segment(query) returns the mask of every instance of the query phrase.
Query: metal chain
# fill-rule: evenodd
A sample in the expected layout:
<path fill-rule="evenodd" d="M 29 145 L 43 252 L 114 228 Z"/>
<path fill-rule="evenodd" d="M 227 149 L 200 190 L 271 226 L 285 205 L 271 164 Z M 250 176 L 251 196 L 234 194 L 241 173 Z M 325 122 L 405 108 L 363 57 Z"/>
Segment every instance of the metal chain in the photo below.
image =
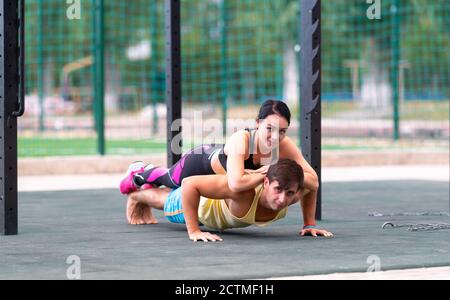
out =
<path fill-rule="evenodd" d="M 439 230 L 450 229 L 450 224 L 446 223 L 438 223 L 434 224 L 417 224 L 407 229 L 410 231 L 434 231 Z"/>
<path fill-rule="evenodd" d="M 432 212 L 414 213 L 408 212 L 400 213 L 388 214 L 384 214 L 377 212 L 369 212 L 368 215 L 372 217 L 385 217 L 404 216 L 450 216 L 450 213 L 448 212 Z"/>
<path fill-rule="evenodd" d="M 416 224 L 395 224 L 391 222 L 386 222 L 382 225 L 382 229 L 386 229 L 389 225 L 393 228 L 395 228 L 408 227 L 408 231 L 416 232 L 421 231 L 435 231 L 439 230 L 450 229 L 450 224 L 448 223 L 444 223 L 424 224 L 420 223 Z"/>
<path fill-rule="evenodd" d="M 434 231 L 441 230 L 450 229 L 450 223 L 426 223 L 404 224 L 396 224 L 392 222 L 386 222 L 382 225 L 382 229 L 386 229 L 387 227 L 398 228 L 407 227 L 409 231 L 415 232 L 422 231 Z M 446 212 L 422 212 L 416 213 L 407 212 L 388 214 L 384 214 L 377 212 L 370 212 L 367 214 L 371 217 L 385 217 L 408 216 L 450 216 L 450 213 Z"/>

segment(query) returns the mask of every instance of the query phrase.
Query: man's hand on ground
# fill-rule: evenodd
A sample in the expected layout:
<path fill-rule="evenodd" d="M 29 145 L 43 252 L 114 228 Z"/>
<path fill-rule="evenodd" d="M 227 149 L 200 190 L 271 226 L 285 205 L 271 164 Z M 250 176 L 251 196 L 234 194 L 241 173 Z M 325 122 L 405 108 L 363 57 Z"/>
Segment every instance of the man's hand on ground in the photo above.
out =
<path fill-rule="evenodd" d="M 201 240 L 205 242 L 211 241 L 214 242 L 218 241 L 222 241 L 224 240 L 220 237 L 214 234 L 208 233 L 210 232 L 194 231 L 196 232 L 189 233 L 189 236 L 190 240 L 195 241 L 193 242 L 201 241 Z"/>
<path fill-rule="evenodd" d="M 300 232 L 301 236 L 311 236 L 316 237 L 320 236 L 329 237 L 333 237 L 333 234 L 330 232 L 326 230 L 315 228 L 307 228 L 309 229 L 304 229 Z"/>

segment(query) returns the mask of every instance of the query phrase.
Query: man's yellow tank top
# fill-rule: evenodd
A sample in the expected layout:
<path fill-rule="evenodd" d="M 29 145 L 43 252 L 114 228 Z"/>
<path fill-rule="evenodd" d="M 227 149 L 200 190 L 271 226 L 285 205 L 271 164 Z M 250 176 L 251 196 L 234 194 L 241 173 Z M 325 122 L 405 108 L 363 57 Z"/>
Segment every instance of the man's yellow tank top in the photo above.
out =
<path fill-rule="evenodd" d="M 253 225 L 260 226 L 260 227 L 265 226 L 277 220 L 284 218 L 287 212 L 287 207 L 280 211 L 274 219 L 266 222 L 256 222 L 255 218 L 258 204 L 260 198 L 263 190 L 263 186 L 262 184 L 255 188 L 255 195 L 251 207 L 245 216 L 241 218 L 234 216 L 229 209 L 224 199 L 218 200 L 201 197 L 198 212 L 199 221 L 206 226 L 215 229 L 223 230 L 233 228 L 241 228 Z"/>

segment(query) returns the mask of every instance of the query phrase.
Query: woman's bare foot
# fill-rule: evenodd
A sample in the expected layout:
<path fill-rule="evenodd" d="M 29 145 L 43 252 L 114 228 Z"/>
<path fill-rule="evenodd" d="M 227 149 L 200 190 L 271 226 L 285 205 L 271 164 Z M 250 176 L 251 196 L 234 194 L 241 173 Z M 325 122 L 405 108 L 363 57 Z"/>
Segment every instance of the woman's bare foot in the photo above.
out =
<path fill-rule="evenodd" d="M 158 222 L 156 218 L 152 214 L 151 207 L 144 203 L 140 203 L 133 199 L 133 197 L 129 197 L 127 201 L 127 206 L 126 213 L 127 219 L 129 224 L 134 225 L 157 224 Z"/>

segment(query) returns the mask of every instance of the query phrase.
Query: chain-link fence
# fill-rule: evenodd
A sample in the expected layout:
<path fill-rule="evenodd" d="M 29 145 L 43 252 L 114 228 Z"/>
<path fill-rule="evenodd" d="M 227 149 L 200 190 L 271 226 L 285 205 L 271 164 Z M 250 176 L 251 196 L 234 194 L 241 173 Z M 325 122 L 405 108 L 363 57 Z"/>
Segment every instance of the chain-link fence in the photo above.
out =
<path fill-rule="evenodd" d="M 27 116 L 19 122 L 19 156 L 85 155 L 97 153 L 97 133 L 95 124 L 101 119 L 94 113 L 95 77 L 95 58 L 99 51 L 104 54 L 104 86 L 106 154 L 133 154 L 165 151 L 165 15 L 164 0 L 103 1 L 104 27 L 94 20 L 94 0 L 79 1 L 81 7 L 58 0 L 28 0 L 26 10 Z M 323 137 L 324 149 L 348 149 L 377 147 L 395 139 L 431 142 L 439 147 L 448 147 L 449 132 L 450 30 L 450 6 L 447 0 L 383 0 L 368 4 L 363 0 L 322 0 Z M 260 102 L 270 97 L 288 101 L 295 118 L 299 109 L 299 40 L 300 20 L 298 0 L 214 0 L 186 1 L 182 3 L 183 115 L 192 128 L 198 127 L 195 121 L 202 117 L 204 123 L 213 118 L 225 121 L 229 134 L 245 120 L 255 119 Z M 208 127 L 198 135 L 185 134 L 185 147 L 202 142 L 199 138 L 208 134 Z M 104 38 L 103 47 L 94 47 L 94 39 L 100 33 Z M 289 135 L 297 137 L 299 124 L 294 120 Z"/>

